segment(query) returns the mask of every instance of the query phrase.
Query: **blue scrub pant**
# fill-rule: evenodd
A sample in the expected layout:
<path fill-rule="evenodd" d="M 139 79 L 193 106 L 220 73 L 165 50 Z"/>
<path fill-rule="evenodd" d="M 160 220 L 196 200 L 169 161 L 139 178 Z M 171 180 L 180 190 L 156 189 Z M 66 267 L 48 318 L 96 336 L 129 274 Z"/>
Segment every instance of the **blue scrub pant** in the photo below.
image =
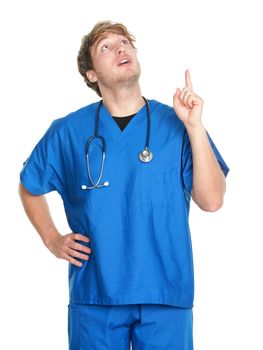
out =
<path fill-rule="evenodd" d="M 117 305 L 73 304 L 68 304 L 68 324 L 69 350 L 172 350 L 193 350 L 193 316 L 191 308 L 187 309 L 167 305 L 157 304 L 139 304 Z"/>

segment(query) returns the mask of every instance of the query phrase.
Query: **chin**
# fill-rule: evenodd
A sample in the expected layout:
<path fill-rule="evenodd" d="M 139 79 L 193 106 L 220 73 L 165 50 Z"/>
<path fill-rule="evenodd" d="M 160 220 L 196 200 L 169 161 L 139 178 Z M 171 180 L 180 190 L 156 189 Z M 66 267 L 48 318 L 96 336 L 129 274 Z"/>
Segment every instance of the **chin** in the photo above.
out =
<path fill-rule="evenodd" d="M 127 71 L 120 75 L 118 80 L 121 82 L 125 82 L 130 83 L 138 82 L 140 77 L 140 71 L 135 72 L 130 70 L 127 70 Z"/>

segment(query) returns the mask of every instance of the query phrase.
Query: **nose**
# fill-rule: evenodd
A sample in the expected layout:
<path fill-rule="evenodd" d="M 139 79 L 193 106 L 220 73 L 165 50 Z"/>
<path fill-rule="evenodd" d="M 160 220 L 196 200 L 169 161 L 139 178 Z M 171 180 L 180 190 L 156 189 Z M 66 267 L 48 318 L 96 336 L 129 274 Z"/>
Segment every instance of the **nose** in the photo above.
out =
<path fill-rule="evenodd" d="M 117 51 L 117 55 L 118 55 L 125 52 L 125 48 L 123 44 L 120 44 L 118 47 L 116 53 Z"/>

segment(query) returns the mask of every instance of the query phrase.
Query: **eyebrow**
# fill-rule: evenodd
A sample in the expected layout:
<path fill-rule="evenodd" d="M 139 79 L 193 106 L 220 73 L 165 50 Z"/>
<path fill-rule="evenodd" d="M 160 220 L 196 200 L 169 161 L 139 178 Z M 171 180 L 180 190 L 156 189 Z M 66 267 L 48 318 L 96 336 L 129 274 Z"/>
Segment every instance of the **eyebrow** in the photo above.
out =
<path fill-rule="evenodd" d="M 104 35 L 100 37 L 94 44 L 95 44 L 94 47 L 95 51 L 96 51 L 101 41 L 105 40 L 103 39 L 107 39 L 110 37 L 106 35 Z M 129 41 L 128 38 L 121 34 L 118 35 L 123 36 L 123 38 L 124 38 Z"/>
<path fill-rule="evenodd" d="M 103 40 L 108 38 L 108 36 L 104 36 L 106 35 L 103 36 L 98 39 L 96 44 L 95 45 L 95 51 L 102 40 L 103 42 Z"/>

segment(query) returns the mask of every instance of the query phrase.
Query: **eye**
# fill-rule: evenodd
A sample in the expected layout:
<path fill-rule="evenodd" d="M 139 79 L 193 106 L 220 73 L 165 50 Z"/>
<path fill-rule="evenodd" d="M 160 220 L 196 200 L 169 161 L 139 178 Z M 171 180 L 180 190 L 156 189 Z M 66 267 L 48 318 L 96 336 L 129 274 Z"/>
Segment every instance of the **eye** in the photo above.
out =
<path fill-rule="evenodd" d="M 102 52 L 107 50 L 109 48 L 109 44 L 105 44 L 101 46 L 101 50 Z"/>
<path fill-rule="evenodd" d="M 124 45 L 129 45 L 129 41 L 127 39 L 123 39 L 122 42 Z"/>

